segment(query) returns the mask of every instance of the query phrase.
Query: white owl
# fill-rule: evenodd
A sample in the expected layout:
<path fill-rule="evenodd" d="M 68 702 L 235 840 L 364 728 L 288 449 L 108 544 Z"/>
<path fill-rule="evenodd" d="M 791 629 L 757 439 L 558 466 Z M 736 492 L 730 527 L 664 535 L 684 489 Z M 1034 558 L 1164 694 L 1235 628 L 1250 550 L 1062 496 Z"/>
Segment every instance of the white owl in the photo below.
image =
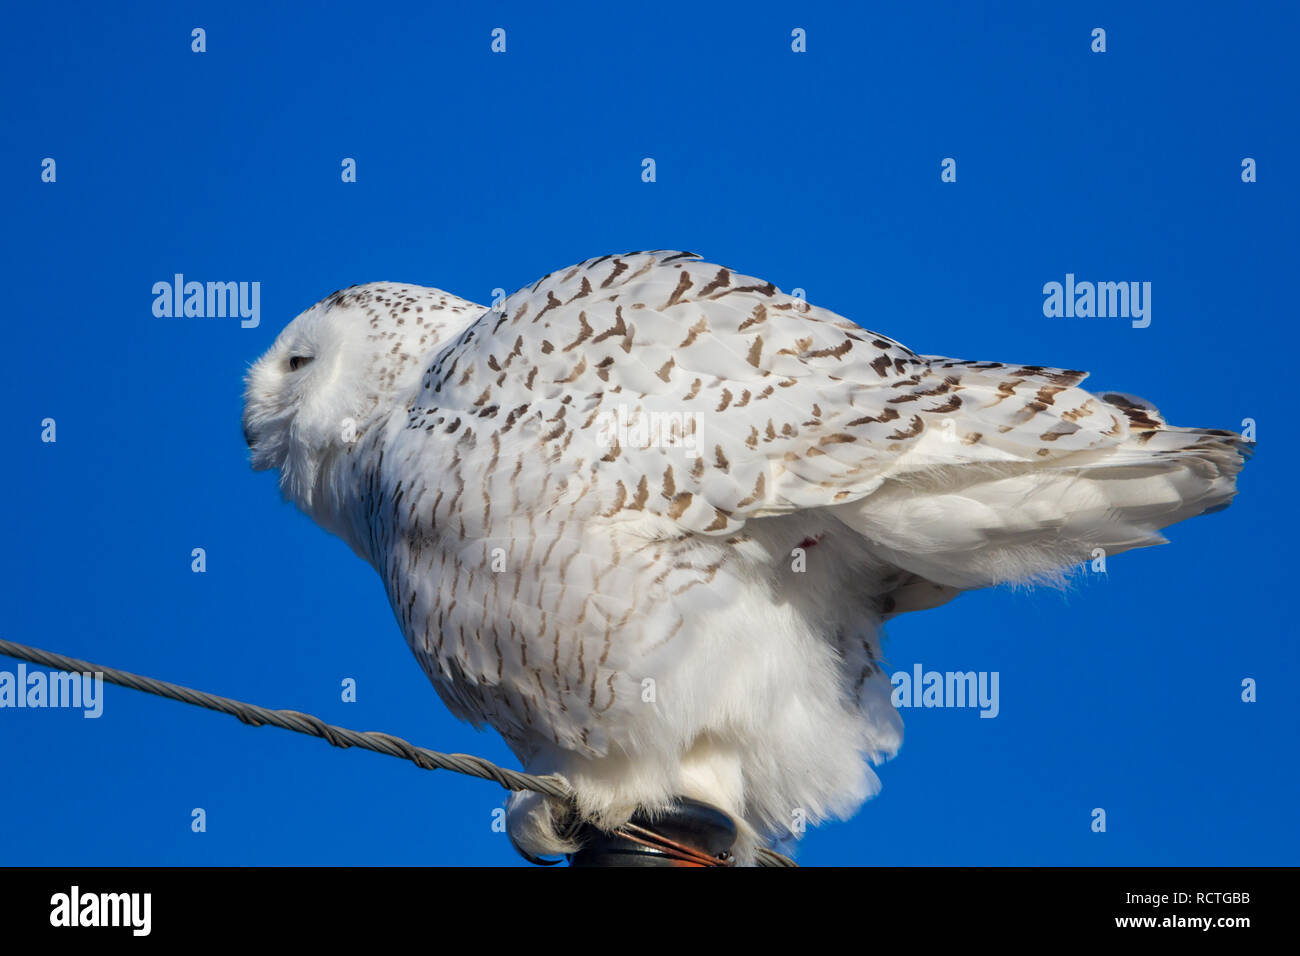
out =
<path fill-rule="evenodd" d="M 1083 391 L 1084 372 L 925 356 L 778 289 L 686 253 L 642 252 L 590 260 L 544 277 L 491 310 L 432 288 L 378 282 L 337 292 L 298 316 L 248 373 L 243 424 L 255 469 L 278 468 L 283 494 L 377 569 L 409 645 L 450 710 L 500 731 L 529 772 L 562 774 L 572 784 L 581 818 L 612 829 L 639 807 L 653 811 L 684 795 L 714 805 L 738 821 L 742 863 L 765 841 L 787 835 L 794 820 L 850 816 L 880 785 L 870 766 L 898 750 L 902 728 L 881 661 L 881 624 L 893 615 L 940 605 L 966 589 L 1057 577 L 1103 548 L 1107 555 L 1164 541 L 1157 529 L 1230 503 L 1247 446 L 1234 432 L 1168 427 L 1151 405 L 1130 396 Z M 561 806 L 529 793 L 512 798 L 508 826 L 517 847 L 532 855 L 571 851 Z"/>

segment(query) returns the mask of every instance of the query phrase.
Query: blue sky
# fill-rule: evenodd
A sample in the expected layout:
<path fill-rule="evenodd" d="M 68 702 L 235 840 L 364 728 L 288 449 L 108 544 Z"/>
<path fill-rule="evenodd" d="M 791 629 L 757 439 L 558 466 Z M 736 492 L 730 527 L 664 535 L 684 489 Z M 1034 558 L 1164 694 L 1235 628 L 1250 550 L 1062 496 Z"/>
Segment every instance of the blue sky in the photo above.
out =
<path fill-rule="evenodd" d="M 904 750 L 880 771 L 885 790 L 852 821 L 810 832 L 799 854 L 805 864 L 1296 864 L 1297 649 L 1288 602 L 1294 591 L 1294 400 L 1284 357 L 1295 350 L 1296 130 L 1295 8 L 1288 4 L 935 4 L 801 4 L 694 4 L 687 11 L 612 4 L 396 5 L 321 3 L 285 11 L 261 4 L 18 5 L 0 35 L 4 114 L 0 128 L 9 365 L 0 383 L 5 568 L 0 636 L 220 693 L 509 763 L 504 744 L 448 717 L 403 643 L 375 574 L 276 495 L 273 476 L 249 471 L 239 423 L 242 372 L 294 315 L 336 288 L 376 279 L 420 282 L 481 302 L 583 258 L 634 249 L 683 248 L 792 290 L 924 353 L 1090 369 L 1090 386 L 1146 396 L 1175 424 L 1239 429 L 1253 418 L 1261 446 L 1232 509 L 1171 529 L 1172 545 L 1121 556 L 1067 592 L 983 592 L 893 623 L 887 651 L 894 667 L 999 672 L 999 717 L 958 709 L 907 710 Z M 1 864 L 519 864 L 491 818 L 505 794 L 494 787 L 111 687 L 100 720 L 64 710 L 0 710 L 0 818 L 24 821 L 0 842 Z M 1044 318 L 1042 285 L 1065 278 L 1152 282 L 1152 325 L 1138 330 L 1121 318 Z M 261 283 L 260 322 L 154 316 L 152 286 L 173 277 Z M 939 181 L 943 158 L 957 160 L 957 182 Z M 207 811 L 207 833 L 190 832 L 194 807 Z M 357 680 L 357 702 L 340 701 L 340 681 Z M 1242 679 L 1258 681 L 1258 702 L 1241 701 Z M 1258 182 L 1241 182 L 1244 157 L 1257 160 Z M 1106 29 L 1107 52 L 1090 52 L 1093 28 Z M 357 160 L 357 182 L 340 181 L 343 158 Z M 192 28 L 206 29 L 206 53 L 191 52 Z M 506 53 L 489 50 L 494 27 L 506 29 Z M 791 51 L 792 29 L 806 30 L 807 53 Z M 195 547 L 206 549 L 207 572 L 190 571 Z M 1107 832 L 1090 830 L 1095 807 L 1107 811 Z M 43 419 L 55 419 L 57 442 L 41 442 Z M 643 158 L 656 160 L 656 182 L 641 181 Z M 41 181 L 44 158 L 55 159 L 56 182 Z"/>

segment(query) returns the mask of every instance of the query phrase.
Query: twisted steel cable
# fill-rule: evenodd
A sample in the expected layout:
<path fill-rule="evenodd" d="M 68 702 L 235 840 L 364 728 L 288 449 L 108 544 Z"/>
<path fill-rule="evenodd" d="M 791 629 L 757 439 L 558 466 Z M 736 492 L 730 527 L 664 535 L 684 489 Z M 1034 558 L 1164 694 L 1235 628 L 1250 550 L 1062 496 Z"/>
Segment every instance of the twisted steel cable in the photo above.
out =
<path fill-rule="evenodd" d="M 555 774 L 540 776 L 501 767 L 483 758 L 467 754 L 438 752 L 414 745 L 400 737 L 377 731 L 356 731 L 327 723 L 312 715 L 292 710 L 274 710 L 125 671 L 100 665 L 0 638 L 0 654 L 62 671 L 100 674 L 105 682 L 231 715 L 251 726 L 269 725 L 323 739 L 333 746 L 343 748 L 356 747 L 408 760 L 424 770 L 442 769 L 495 782 L 511 791 L 532 791 L 565 800 L 571 800 L 572 792 L 565 778 Z M 791 859 L 763 847 L 755 856 L 759 866 L 796 867 Z"/>

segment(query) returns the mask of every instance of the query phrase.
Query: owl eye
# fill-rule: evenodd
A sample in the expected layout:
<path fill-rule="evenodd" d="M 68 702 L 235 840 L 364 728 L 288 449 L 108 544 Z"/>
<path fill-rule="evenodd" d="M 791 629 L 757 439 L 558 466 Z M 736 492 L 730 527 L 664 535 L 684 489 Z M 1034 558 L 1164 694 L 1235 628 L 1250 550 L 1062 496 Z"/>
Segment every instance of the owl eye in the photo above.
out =
<path fill-rule="evenodd" d="M 289 371 L 296 371 L 300 368 L 310 363 L 314 357 L 310 356 L 291 356 L 288 361 Z"/>

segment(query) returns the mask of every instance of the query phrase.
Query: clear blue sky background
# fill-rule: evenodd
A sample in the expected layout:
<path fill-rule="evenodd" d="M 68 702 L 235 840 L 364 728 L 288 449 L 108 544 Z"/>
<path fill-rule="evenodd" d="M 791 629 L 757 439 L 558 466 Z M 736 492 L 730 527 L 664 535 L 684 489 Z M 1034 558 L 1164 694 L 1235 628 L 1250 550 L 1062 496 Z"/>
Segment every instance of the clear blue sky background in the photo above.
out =
<path fill-rule="evenodd" d="M 586 257 L 643 248 L 681 248 L 774 282 L 927 353 L 1091 369 L 1091 385 L 1149 396 L 1175 424 L 1236 428 L 1255 418 L 1261 446 L 1232 509 L 1171 529 L 1172 545 L 1122 556 L 1069 592 L 981 593 L 893 623 L 888 650 L 894 667 L 1000 672 L 1001 716 L 981 721 L 973 710 L 908 710 L 903 753 L 880 770 L 885 790 L 852 821 L 811 832 L 799 855 L 808 864 L 1297 864 L 1295 562 L 1296 401 L 1288 357 L 1296 352 L 1296 15 L 1293 4 L 1094 4 L 798 4 L 689 5 L 409 4 L 318 3 L 288 11 L 261 4 L 21 4 L 7 12 L 0 48 L 6 368 L 1 380 L 2 636 L 247 700 L 509 762 L 505 745 L 449 718 L 403 643 L 375 574 L 278 497 L 272 475 L 251 473 L 239 427 L 242 372 L 294 315 L 338 287 L 379 279 L 431 284 L 481 302 Z M 104 714 L 0 709 L 0 864 L 516 864 L 491 819 L 504 794 L 490 784 L 438 773 L 111 687 Z M 1069 271 L 1083 279 L 1152 281 L 1153 324 L 1138 331 L 1121 319 L 1044 319 L 1041 287 Z M 179 272 L 195 280 L 261 281 L 262 323 L 153 317 L 151 286 Z M 507 54 L 489 52 L 491 28 L 507 29 Z M 1092 28 L 1108 30 L 1108 52 L 1089 52 Z M 942 158 L 957 158 L 958 182 L 940 183 Z M 340 182 L 342 158 L 358 160 L 358 183 Z M 1240 181 L 1242 158 L 1258 160 L 1258 183 Z M 1108 811 L 1108 833 L 1090 832 L 1092 808 Z M 191 53 L 191 28 L 207 29 L 207 53 Z M 39 441 L 43 418 L 57 419 L 57 444 Z M 1258 680 L 1258 703 L 1239 700 L 1244 677 Z M 42 158 L 57 159 L 57 183 L 40 182 Z M 207 573 L 190 572 L 192 548 L 207 549 Z M 192 808 L 207 810 L 207 833 L 190 832 Z M 358 681 L 357 703 L 339 700 L 344 677 Z M 807 30 L 807 54 L 790 51 L 794 27 Z M 641 182 L 642 158 L 657 160 L 657 183 Z"/>

